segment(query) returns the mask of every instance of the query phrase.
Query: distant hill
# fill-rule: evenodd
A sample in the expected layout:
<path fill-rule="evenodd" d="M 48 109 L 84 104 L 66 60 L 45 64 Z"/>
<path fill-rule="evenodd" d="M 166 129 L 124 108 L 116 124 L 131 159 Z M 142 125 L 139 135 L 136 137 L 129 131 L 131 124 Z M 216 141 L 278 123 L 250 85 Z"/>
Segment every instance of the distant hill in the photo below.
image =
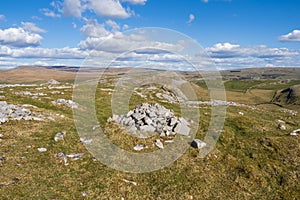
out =
<path fill-rule="evenodd" d="M 35 82 L 44 81 L 52 79 L 61 80 L 73 80 L 75 77 L 75 73 L 71 71 L 65 71 L 60 69 L 56 69 L 51 67 L 29 66 L 22 66 L 20 67 L 19 67 L 7 70 L 0 71 L 0 82 L 3 83 L 18 83 L 31 82 Z"/>

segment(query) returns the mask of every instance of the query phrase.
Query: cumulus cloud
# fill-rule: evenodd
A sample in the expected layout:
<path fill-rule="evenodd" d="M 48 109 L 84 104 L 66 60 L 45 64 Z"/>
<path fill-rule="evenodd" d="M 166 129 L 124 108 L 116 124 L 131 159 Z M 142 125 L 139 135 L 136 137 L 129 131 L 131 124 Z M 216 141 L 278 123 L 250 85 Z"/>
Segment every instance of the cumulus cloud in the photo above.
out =
<path fill-rule="evenodd" d="M 44 29 L 40 28 L 35 24 L 31 22 L 21 22 L 21 25 L 24 30 L 32 33 L 45 33 L 46 31 Z"/>
<path fill-rule="evenodd" d="M 144 4 L 148 1 L 146 0 L 120 0 L 123 2 L 127 2 L 131 4 L 138 5 L 146 5 Z"/>
<path fill-rule="evenodd" d="M 287 42 L 300 42 L 300 30 L 293 30 L 293 31 L 285 35 L 283 35 L 278 38 L 280 40 L 278 41 Z"/>
<path fill-rule="evenodd" d="M 45 16 L 52 17 L 61 17 L 61 15 L 79 18 L 81 18 L 84 12 L 88 11 L 93 12 L 97 15 L 101 17 L 110 18 L 128 18 L 136 14 L 128 7 L 126 8 L 121 4 L 126 2 L 126 3 L 134 5 L 144 5 L 148 0 L 55 0 L 50 3 L 52 9 L 47 8 L 39 9 Z"/>
<path fill-rule="evenodd" d="M 81 3 L 81 0 L 64 0 L 63 5 L 62 11 L 65 16 L 70 16 L 80 18 L 81 16 L 81 14 L 84 8 Z"/>
<path fill-rule="evenodd" d="M 189 17 L 189 19 L 187 23 L 189 24 L 193 22 L 195 20 L 195 16 L 192 14 L 190 14 Z"/>
<path fill-rule="evenodd" d="M 90 0 L 90 5 L 92 10 L 98 15 L 102 17 L 119 18 L 126 18 L 130 17 L 131 14 L 124 8 L 118 0 L 100 0 L 102 1 L 96 0 Z"/>
<path fill-rule="evenodd" d="M 83 35 L 88 38 L 88 37 L 99 38 L 106 37 L 111 33 L 108 30 L 107 31 L 104 24 L 99 24 L 97 20 L 93 19 L 95 20 L 90 20 L 80 29 Z"/>
<path fill-rule="evenodd" d="M 228 68 L 251 67 L 265 67 L 267 63 L 269 67 L 271 65 L 278 66 L 300 66 L 300 50 L 290 50 L 286 48 L 271 48 L 264 45 L 252 46 L 241 46 L 237 44 L 225 43 L 219 43 L 205 49 L 210 56 L 211 56 L 213 60 L 216 64 L 222 68 Z M 202 55 L 198 55 L 199 57 Z"/>
<path fill-rule="evenodd" d="M 0 44 L 3 45 L 7 45 L 15 47 L 20 47 L 37 46 L 41 45 L 41 40 L 43 39 L 39 34 L 30 32 L 27 31 L 22 28 L 9 28 L 7 29 L 0 29 Z"/>
<path fill-rule="evenodd" d="M 113 32 L 118 31 L 120 30 L 120 26 L 114 21 L 112 20 L 108 20 L 104 23 L 111 28 Z"/>

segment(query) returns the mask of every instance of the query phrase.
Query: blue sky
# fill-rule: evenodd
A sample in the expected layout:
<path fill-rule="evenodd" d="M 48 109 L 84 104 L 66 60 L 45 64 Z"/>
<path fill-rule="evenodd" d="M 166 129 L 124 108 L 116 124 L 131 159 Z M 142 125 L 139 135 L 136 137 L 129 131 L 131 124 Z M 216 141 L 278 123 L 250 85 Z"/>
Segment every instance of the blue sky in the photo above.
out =
<path fill-rule="evenodd" d="M 132 45 L 129 44 L 133 35 L 122 33 L 131 29 L 147 27 L 158 27 L 172 29 L 182 33 L 196 40 L 204 49 L 219 69 L 225 69 L 255 67 L 300 67 L 300 1 L 284 0 L 155 0 L 49 0 L 0 0 L 0 68 L 9 68 L 21 65 L 71 65 L 80 66 L 86 57 L 109 58 L 121 53 L 131 46 L 140 46 L 136 43 Z M 144 54 L 132 52 L 123 58 L 131 61 L 138 57 L 140 61 L 144 56 L 163 66 L 162 59 L 171 58 L 170 62 L 176 60 L 174 54 L 156 55 L 144 53 Z M 183 51 L 184 47 L 180 48 L 180 43 L 165 44 L 161 41 L 157 46 L 171 48 L 167 51 Z M 98 44 L 111 37 L 115 38 L 104 48 L 97 48 Z M 149 41 L 143 39 L 143 45 L 154 45 Z M 185 55 L 192 57 L 196 55 Z"/>

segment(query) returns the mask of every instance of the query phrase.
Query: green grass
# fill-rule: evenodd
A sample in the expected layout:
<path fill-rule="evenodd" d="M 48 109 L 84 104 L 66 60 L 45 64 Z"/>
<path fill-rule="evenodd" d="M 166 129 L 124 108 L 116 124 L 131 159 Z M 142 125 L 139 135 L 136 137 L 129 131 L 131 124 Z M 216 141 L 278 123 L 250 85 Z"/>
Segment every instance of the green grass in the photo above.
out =
<path fill-rule="evenodd" d="M 59 98 L 70 99 L 72 90 L 68 89 L 64 95 L 49 95 L 52 99 L 35 100 L 28 97 L 16 96 L 12 92 L 25 90 L 21 88 L 15 88 L 11 91 L 6 88 L 5 93 L 8 102 L 21 104 L 28 103 L 40 107 L 36 111 L 64 114 L 65 118 L 56 117 L 56 121 L 45 121 L 41 122 L 29 121 L 13 121 L 0 125 L 0 133 L 4 135 L 0 144 L 0 157 L 6 157 L 5 161 L 0 164 L 0 185 L 11 182 L 15 178 L 21 180 L 14 185 L 0 187 L 0 199 L 122 199 L 175 199 L 198 199 L 299 199 L 299 178 L 300 174 L 299 149 L 300 138 L 289 136 L 289 132 L 300 127 L 300 115 L 295 116 L 282 112 L 281 108 L 274 106 L 261 106 L 253 110 L 246 107 L 228 107 L 224 129 L 215 148 L 209 155 L 202 159 L 198 158 L 198 150 L 189 147 L 185 154 L 169 166 L 154 172 L 138 174 L 127 173 L 112 169 L 98 161 L 93 161 L 93 157 L 80 142 L 72 117 L 72 111 L 65 107 L 52 105 L 50 101 Z M 97 116 L 100 124 L 110 139 L 119 146 L 130 151 L 136 143 L 145 143 L 150 147 L 147 151 L 154 151 L 156 147 L 151 146 L 154 138 L 147 140 L 141 140 L 132 137 L 114 124 L 105 123 L 112 113 L 110 103 L 111 96 L 107 91 L 103 91 L 98 88 L 96 95 Z M 209 126 L 211 114 L 209 106 L 199 106 L 201 117 L 196 138 L 203 139 Z M 225 83 L 226 88 L 242 95 L 249 88 L 262 83 L 261 81 L 231 81 Z M 65 166 L 61 160 L 55 156 L 60 152 L 67 154 L 84 152 L 84 156 L 76 161 L 69 161 L 69 165 Z M 130 109 L 144 102 L 153 103 L 159 99 L 144 99 L 135 94 L 130 97 L 129 105 Z M 64 130 L 68 132 L 63 141 L 54 142 L 53 138 L 56 133 Z M 286 120 L 287 131 L 278 130 L 276 119 Z M 161 103 L 165 107 L 173 109 L 177 115 L 180 115 L 179 106 L 175 104 Z M 98 87 L 111 88 L 112 79 L 106 84 L 102 84 Z M 49 151 L 42 153 L 37 151 L 37 147 L 46 147 Z M 137 186 L 123 181 L 123 179 L 137 182 Z M 234 101 L 238 102 L 243 98 L 236 94 Z M 258 92 L 257 95 L 263 97 L 264 92 Z M 239 111 L 244 112 L 244 116 L 238 115 Z M 81 192 L 86 192 L 87 196 L 83 197 Z"/>
<path fill-rule="evenodd" d="M 245 92 L 252 87 L 253 87 L 260 84 L 265 83 L 271 82 L 269 80 L 265 81 L 257 80 L 239 80 L 232 80 L 230 81 L 226 81 L 224 84 L 226 91 L 232 91 Z"/>

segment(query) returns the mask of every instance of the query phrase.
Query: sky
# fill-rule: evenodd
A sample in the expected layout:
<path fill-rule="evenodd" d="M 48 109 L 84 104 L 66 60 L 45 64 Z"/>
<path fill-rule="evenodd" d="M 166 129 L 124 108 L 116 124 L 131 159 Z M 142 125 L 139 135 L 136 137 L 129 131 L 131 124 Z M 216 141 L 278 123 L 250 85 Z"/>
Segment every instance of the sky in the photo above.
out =
<path fill-rule="evenodd" d="M 150 66 L 172 68 L 182 70 L 192 69 L 182 60 L 198 60 L 192 63 L 204 66 L 208 58 L 219 69 L 230 69 L 256 67 L 300 67 L 300 1 L 293 0 L 137 0 L 14 0 L 0 0 L 0 70 L 25 65 L 39 65 L 96 66 L 106 66 L 109 60 L 114 59 L 112 66 L 141 66 L 146 61 Z M 148 27 L 157 27 L 157 34 L 151 35 L 149 30 L 141 31 Z M 195 48 L 185 44 L 196 42 L 199 47 Z M 94 62 L 84 62 L 90 58 Z M 203 58 L 204 53 L 207 57 Z"/>

